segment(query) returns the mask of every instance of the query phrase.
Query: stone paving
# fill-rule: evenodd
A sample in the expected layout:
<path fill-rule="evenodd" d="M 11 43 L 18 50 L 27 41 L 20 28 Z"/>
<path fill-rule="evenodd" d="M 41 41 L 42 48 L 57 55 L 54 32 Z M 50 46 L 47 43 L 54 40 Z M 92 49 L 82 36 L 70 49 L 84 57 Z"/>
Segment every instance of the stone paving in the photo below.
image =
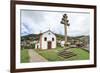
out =
<path fill-rule="evenodd" d="M 47 62 L 47 60 L 43 57 L 37 53 L 37 52 L 32 49 L 29 49 L 28 51 L 30 58 L 30 60 L 28 61 L 33 62 Z"/>

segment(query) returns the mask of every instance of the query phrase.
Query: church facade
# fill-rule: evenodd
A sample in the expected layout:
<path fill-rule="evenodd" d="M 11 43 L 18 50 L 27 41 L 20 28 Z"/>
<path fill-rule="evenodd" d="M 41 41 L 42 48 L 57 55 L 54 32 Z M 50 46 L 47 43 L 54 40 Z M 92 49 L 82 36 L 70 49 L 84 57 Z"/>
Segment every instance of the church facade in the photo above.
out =
<path fill-rule="evenodd" d="M 43 33 L 40 33 L 40 37 L 35 44 L 35 49 L 40 49 L 38 48 L 43 49 L 51 49 L 56 48 L 56 35 L 51 31 L 49 30 Z"/>

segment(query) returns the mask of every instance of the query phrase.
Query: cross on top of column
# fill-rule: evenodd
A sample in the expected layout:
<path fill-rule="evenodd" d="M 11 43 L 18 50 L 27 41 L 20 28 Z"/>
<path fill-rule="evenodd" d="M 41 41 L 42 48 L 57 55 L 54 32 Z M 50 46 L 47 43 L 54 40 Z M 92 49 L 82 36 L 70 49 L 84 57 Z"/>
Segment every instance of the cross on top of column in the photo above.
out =
<path fill-rule="evenodd" d="M 68 22 L 69 22 L 67 14 L 64 14 L 62 20 L 61 19 L 61 24 L 63 24 L 69 26 Z"/>
<path fill-rule="evenodd" d="M 64 14 L 61 21 L 61 24 L 64 24 L 65 36 L 65 45 L 64 43 L 66 49 L 67 46 L 67 26 L 71 25 L 67 22 L 69 22 L 67 14 Z"/>

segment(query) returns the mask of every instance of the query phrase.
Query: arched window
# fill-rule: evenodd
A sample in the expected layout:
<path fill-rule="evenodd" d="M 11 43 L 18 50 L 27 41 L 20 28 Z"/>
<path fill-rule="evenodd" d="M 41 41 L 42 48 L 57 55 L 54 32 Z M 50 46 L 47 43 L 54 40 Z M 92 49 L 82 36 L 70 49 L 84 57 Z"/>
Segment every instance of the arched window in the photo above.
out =
<path fill-rule="evenodd" d="M 52 38 L 52 41 L 54 41 L 54 38 Z"/>
<path fill-rule="evenodd" d="M 47 37 L 46 38 L 45 36 L 44 41 L 47 41 Z"/>

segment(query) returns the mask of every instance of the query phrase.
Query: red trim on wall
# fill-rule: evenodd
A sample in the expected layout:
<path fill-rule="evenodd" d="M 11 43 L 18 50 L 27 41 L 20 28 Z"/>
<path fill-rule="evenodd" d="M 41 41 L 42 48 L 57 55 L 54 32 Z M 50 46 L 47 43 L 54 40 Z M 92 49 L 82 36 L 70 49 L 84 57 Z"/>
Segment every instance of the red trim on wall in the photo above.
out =
<path fill-rule="evenodd" d="M 42 34 L 40 32 L 40 48 L 42 48 Z"/>

